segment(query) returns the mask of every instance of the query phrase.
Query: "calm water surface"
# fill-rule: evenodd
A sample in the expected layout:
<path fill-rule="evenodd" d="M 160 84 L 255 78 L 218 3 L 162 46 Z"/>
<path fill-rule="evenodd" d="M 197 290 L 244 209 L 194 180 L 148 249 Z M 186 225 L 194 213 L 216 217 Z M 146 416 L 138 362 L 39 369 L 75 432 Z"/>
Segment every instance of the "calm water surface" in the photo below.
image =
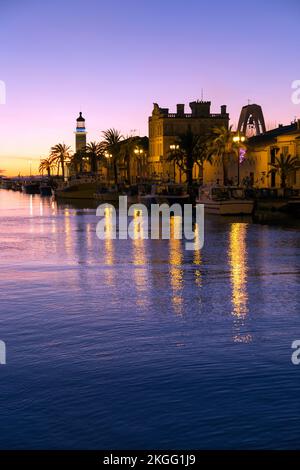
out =
<path fill-rule="evenodd" d="M 0 366 L 0 448 L 36 448 L 61 449 L 150 448 L 300 448 L 300 368 L 291 364 L 291 342 L 300 338 L 300 232 L 298 228 L 254 224 L 248 219 L 206 218 L 206 240 L 202 253 L 186 251 L 181 240 L 98 240 L 94 232 L 98 220 L 93 209 L 78 209 L 66 204 L 59 205 L 49 199 L 0 190 L 0 338 L 7 344 L 7 366 Z"/>

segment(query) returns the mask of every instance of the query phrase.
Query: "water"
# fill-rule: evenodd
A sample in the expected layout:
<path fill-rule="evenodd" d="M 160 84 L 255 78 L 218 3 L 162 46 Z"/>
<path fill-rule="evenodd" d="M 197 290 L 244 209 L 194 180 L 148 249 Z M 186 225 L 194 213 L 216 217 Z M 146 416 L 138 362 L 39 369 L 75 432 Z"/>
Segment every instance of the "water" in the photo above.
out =
<path fill-rule="evenodd" d="M 0 338 L 7 344 L 7 365 L 0 367 L 0 447 L 12 449 L 97 449 L 178 448 L 185 449 L 300 448 L 300 368 L 291 364 L 291 342 L 300 338 L 300 235 L 299 228 L 253 224 L 249 219 L 206 218 L 206 240 L 202 253 L 185 251 L 181 240 L 98 240 L 95 234 L 97 220 L 95 210 L 55 204 L 51 199 L 0 190 L 0 197 L 0 280 Z"/>

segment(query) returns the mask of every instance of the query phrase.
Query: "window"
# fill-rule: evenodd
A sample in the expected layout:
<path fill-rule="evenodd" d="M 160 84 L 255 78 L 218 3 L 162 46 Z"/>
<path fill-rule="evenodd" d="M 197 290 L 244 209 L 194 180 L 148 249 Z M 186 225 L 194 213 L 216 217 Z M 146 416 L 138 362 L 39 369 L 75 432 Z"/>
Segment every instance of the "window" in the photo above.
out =
<path fill-rule="evenodd" d="M 289 147 L 287 146 L 285 146 L 282 148 L 282 152 L 284 155 L 288 155 L 289 153 Z"/>

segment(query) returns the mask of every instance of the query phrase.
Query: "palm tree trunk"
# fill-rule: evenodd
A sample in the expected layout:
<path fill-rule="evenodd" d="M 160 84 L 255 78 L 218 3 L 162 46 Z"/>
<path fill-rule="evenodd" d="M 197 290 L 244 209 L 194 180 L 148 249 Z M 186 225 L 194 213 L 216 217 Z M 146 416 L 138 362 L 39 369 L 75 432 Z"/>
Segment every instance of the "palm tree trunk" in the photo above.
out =
<path fill-rule="evenodd" d="M 97 159 L 96 155 L 91 155 L 91 157 L 90 164 L 92 173 L 96 173 L 97 171 Z"/>
<path fill-rule="evenodd" d="M 225 187 L 228 183 L 228 172 L 227 161 L 227 157 L 223 156 L 222 160 L 223 170 L 223 183 Z"/>
<path fill-rule="evenodd" d="M 64 160 L 62 157 L 61 160 L 62 173 L 63 181 L 65 176 L 64 165 Z"/>
<path fill-rule="evenodd" d="M 113 164 L 114 172 L 114 176 L 115 184 L 118 185 L 118 176 L 117 163 L 115 159 L 114 160 Z"/>
<path fill-rule="evenodd" d="M 131 176 L 130 161 L 130 155 L 128 155 L 127 158 L 127 179 L 129 184 L 131 184 Z"/>

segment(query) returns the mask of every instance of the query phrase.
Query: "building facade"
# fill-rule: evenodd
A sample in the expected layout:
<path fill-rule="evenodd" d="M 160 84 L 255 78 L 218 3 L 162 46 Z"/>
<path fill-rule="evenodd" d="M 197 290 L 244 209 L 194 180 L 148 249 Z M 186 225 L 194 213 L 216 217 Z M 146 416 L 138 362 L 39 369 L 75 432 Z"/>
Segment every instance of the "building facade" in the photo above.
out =
<path fill-rule="evenodd" d="M 149 147 L 148 168 L 149 176 L 153 179 L 171 180 L 178 182 L 183 182 L 185 177 L 174 163 L 167 160 L 170 153 L 170 146 L 174 144 L 179 136 L 185 133 L 190 129 L 195 135 L 204 135 L 211 131 L 214 127 L 228 127 L 229 121 L 229 115 L 224 104 L 221 107 L 221 112 L 216 114 L 210 112 L 211 101 L 195 101 L 188 104 L 191 109 L 191 113 L 185 113 L 184 104 L 177 104 L 177 108 L 176 113 L 170 113 L 168 108 L 162 108 L 156 103 L 154 103 L 152 114 L 149 118 Z M 217 161 L 212 165 L 209 164 L 205 165 L 204 172 L 207 180 L 217 180 L 222 173 L 221 167 Z M 198 168 L 194 169 L 194 178 L 197 179 L 197 175 Z"/>

